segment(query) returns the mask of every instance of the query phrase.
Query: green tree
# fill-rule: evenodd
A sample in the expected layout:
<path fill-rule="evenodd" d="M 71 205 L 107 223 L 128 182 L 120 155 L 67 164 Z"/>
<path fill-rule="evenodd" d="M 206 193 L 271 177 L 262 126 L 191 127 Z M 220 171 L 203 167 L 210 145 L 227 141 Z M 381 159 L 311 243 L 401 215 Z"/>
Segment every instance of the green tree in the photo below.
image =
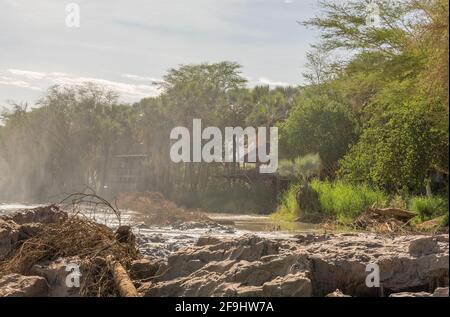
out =
<path fill-rule="evenodd" d="M 340 176 L 355 182 L 366 181 L 392 191 L 402 192 L 405 190 L 416 193 L 424 192 L 427 180 L 436 167 L 448 166 L 448 135 L 443 131 L 435 128 L 434 123 L 430 118 L 430 112 L 428 104 L 423 101 L 412 101 L 384 111 L 377 116 L 373 116 L 368 125 L 364 130 L 358 143 L 352 147 L 350 151 L 341 162 Z"/>
<path fill-rule="evenodd" d="M 286 121 L 280 125 L 280 145 L 283 155 L 289 158 L 294 158 L 311 153 L 318 153 L 324 164 L 328 164 L 338 161 L 346 152 L 350 144 L 355 140 L 357 129 L 357 123 L 355 118 L 348 106 L 325 95 L 312 95 L 305 95 L 299 99 Z"/>

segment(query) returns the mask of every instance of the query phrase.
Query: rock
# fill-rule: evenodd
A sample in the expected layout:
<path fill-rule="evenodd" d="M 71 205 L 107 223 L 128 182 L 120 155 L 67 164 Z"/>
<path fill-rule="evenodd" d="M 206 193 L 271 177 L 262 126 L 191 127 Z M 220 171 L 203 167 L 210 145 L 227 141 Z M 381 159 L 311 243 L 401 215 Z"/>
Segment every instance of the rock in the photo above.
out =
<path fill-rule="evenodd" d="M 259 286 L 242 286 L 244 287 L 240 287 L 236 288 L 236 292 L 235 297 L 263 297 L 264 295 L 263 291 L 263 287 Z"/>
<path fill-rule="evenodd" d="M 343 294 L 338 288 L 337 290 L 333 292 L 326 295 L 326 297 L 351 297 L 351 296 Z"/>
<path fill-rule="evenodd" d="M 434 297 L 449 297 L 449 287 L 444 287 L 442 288 L 438 288 L 434 291 L 433 296 Z"/>
<path fill-rule="evenodd" d="M 60 210 L 58 206 L 54 205 L 50 205 L 48 206 L 39 207 L 32 209 L 15 213 L 11 216 L 5 216 L 3 217 L 11 220 L 20 225 L 30 223 L 39 223 L 44 224 L 57 223 L 61 223 L 68 219 L 68 214 Z"/>
<path fill-rule="evenodd" d="M 271 281 L 264 283 L 263 288 L 263 293 L 265 297 L 308 297 L 312 296 L 312 287 L 310 279 L 306 277 L 306 273 L 300 272 L 302 273 L 290 274 L 284 276 L 280 276 L 276 278 Z"/>
<path fill-rule="evenodd" d="M 447 287 L 443 288 L 438 288 L 433 292 L 435 293 L 421 292 L 403 292 L 391 294 L 390 297 L 449 297 L 449 289 L 450 288 Z"/>
<path fill-rule="evenodd" d="M 48 294 L 48 286 L 47 282 L 44 277 L 36 276 L 25 276 L 17 274 L 10 274 L 3 276 L 0 280 L 0 297 L 46 297 Z"/>
<path fill-rule="evenodd" d="M 216 245 L 220 243 L 222 240 L 216 237 L 210 236 L 201 236 L 197 241 L 196 246 L 197 246 Z"/>
<path fill-rule="evenodd" d="M 294 239 L 282 240 L 272 240 L 250 235 L 234 238 L 201 237 L 196 245 L 181 249 L 168 257 L 167 266 L 157 272 L 157 277 L 145 292 L 145 296 L 327 296 L 380 296 L 382 288 L 366 286 L 366 279 L 370 271 L 365 270 L 376 264 L 379 268 L 380 282 L 385 293 L 390 294 L 415 289 L 429 290 L 430 285 L 448 285 L 449 267 L 449 245 L 445 239 L 436 239 L 431 254 L 425 242 L 418 256 L 417 252 L 410 253 L 411 245 L 423 245 L 418 241 L 424 237 L 411 236 L 391 237 L 365 233 L 354 233 L 350 235 L 346 234 L 298 236 Z"/>
<path fill-rule="evenodd" d="M 161 265 L 160 261 L 151 261 L 147 259 L 139 259 L 141 260 L 136 260 L 131 263 L 130 274 L 133 279 L 141 280 L 143 279 L 147 279 L 155 276 Z"/>
<path fill-rule="evenodd" d="M 414 256 L 418 256 L 427 255 L 438 252 L 439 251 L 437 238 L 432 237 L 423 237 L 412 241 L 409 246 L 409 253 Z"/>
<path fill-rule="evenodd" d="M 0 260 L 2 260 L 4 256 L 10 252 L 13 247 L 17 242 L 19 238 L 19 226 L 10 220 L 4 220 L 0 219 Z"/>
<path fill-rule="evenodd" d="M 47 282 L 49 286 L 49 292 L 48 296 L 53 297 L 76 297 L 80 296 L 80 288 L 75 285 L 71 286 L 66 283 L 66 281 L 70 273 L 76 273 L 74 267 L 78 266 L 80 275 L 80 284 L 83 277 L 81 266 L 81 260 L 77 257 L 73 257 L 69 258 L 60 258 L 54 261 L 44 261 L 36 264 L 30 269 L 31 274 L 43 277 Z"/>
<path fill-rule="evenodd" d="M 432 294 L 425 292 L 401 292 L 399 293 L 395 293 L 390 295 L 389 297 L 432 297 Z"/>

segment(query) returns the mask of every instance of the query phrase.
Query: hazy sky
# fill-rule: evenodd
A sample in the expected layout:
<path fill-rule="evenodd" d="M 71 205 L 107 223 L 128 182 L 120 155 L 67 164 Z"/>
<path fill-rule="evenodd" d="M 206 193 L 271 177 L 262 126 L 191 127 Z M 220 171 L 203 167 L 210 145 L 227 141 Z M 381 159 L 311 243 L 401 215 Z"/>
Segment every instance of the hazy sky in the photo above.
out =
<path fill-rule="evenodd" d="M 169 68 L 182 64 L 228 60 L 239 62 L 243 67 L 243 73 L 249 80 L 250 84 L 295 85 L 302 83 L 302 68 L 305 63 L 305 53 L 311 44 L 317 42 L 317 32 L 298 25 L 295 21 L 307 19 L 317 13 L 317 0 L 82 0 L 74 1 L 52 0 L 0 0 L 0 105 L 4 105 L 6 100 L 35 102 L 51 84 L 77 84 L 87 80 L 98 82 L 118 91 L 123 101 L 132 102 L 158 93 L 151 84 L 153 80 L 159 80 Z M 80 28 L 70 28 L 66 26 L 66 5 L 73 2 L 80 6 Z"/>

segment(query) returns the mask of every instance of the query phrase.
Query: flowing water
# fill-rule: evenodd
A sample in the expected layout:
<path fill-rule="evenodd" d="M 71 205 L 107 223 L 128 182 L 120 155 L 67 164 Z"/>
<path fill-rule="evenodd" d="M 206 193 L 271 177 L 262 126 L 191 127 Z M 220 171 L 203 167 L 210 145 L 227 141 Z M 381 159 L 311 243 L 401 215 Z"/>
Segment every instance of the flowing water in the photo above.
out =
<path fill-rule="evenodd" d="M 87 211 L 82 214 L 99 223 L 104 224 L 112 228 L 117 228 L 120 224 L 132 226 L 136 235 L 138 244 L 141 252 L 149 256 L 160 257 L 164 257 L 177 250 L 182 247 L 195 244 L 198 238 L 203 235 L 213 235 L 220 238 L 237 237 L 251 233 L 263 237 L 275 239 L 286 239 L 291 238 L 294 234 L 305 233 L 311 233 L 320 231 L 319 227 L 315 225 L 302 223 L 294 223 L 284 224 L 274 223 L 268 216 L 256 215 L 229 214 L 219 213 L 208 213 L 205 215 L 221 225 L 214 226 L 203 224 L 197 225 L 147 226 L 139 220 L 139 212 L 127 210 L 121 210 L 120 223 L 118 218 L 112 213 L 99 210 L 94 211 Z M 34 208 L 42 205 L 31 205 L 15 203 L 0 203 L 0 216 L 10 214 L 22 210 Z"/>

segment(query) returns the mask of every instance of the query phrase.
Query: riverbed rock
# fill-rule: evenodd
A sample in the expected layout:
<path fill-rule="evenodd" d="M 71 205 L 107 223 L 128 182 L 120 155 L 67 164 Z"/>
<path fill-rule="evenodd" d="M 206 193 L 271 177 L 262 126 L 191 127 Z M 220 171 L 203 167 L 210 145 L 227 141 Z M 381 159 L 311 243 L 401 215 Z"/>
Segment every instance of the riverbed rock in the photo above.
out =
<path fill-rule="evenodd" d="M 6 254 L 8 254 L 18 240 L 19 236 L 19 226 L 10 220 L 6 220 L 0 219 L 0 260 L 2 260 Z"/>
<path fill-rule="evenodd" d="M 449 289 L 450 288 L 447 287 L 443 288 L 438 288 L 433 292 L 435 293 L 423 292 L 404 292 L 391 294 L 390 297 L 449 297 Z"/>
<path fill-rule="evenodd" d="M 49 288 L 45 278 L 38 276 L 25 276 L 17 274 L 11 274 L 3 276 L 0 280 L 0 297 L 47 297 Z"/>
<path fill-rule="evenodd" d="M 352 237 L 337 235 L 325 243 L 313 243 L 305 247 L 304 251 L 310 254 L 312 280 L 314 285 L 315 294 L 321 296 L 340 288 L 345 294 L 363 296 L 380 296 L 380 288 L 367 286 L 366 281 L 368 265 L 375 265 L 379 266 L 380 283 L 386 293 L 399 292 L 405 290 L 421 288 L 428 290 L 430 284 L 448 285 L 449 259 L 448 243 L 439 243 L 434 253 L 418 255 L 410 255 L 411 245 L 417 240 L 417 236 L 405 236 L 392 238 L 380 235 L 360 233 Z"/>
<path fill-rule="evenodd" d="M 142 259 L 136 260 L 131 263 L 130 274 L 133 279 L 141 280 L 146 279 L 148 279 L 154 276 L 161 266 L 161 261 L 152 261 L 146 258 Z"/>
<path fill-rule="evenodd" d="M 310 279 L 306 277 L 306 272 L 300 272 L 295 274 L 289 274 L 285 276 L 279 276 L 272 280 L 263 284 L 263 293 L 265 297 L 308 297 L 312 296 L 312 287 Z"/>
<path fill-rule="evenodd" d="M 67 281 L 71 282 L 69 274 L 79 274 L 78 278 L 80 282 L 83 275 L 81 268 L 81 260 L 77 257 L 71 257 L 69 258 L 62 258 L 52 261 L 43 261 L 36 264 L 30 270 L 31 274 L 45 278 L 49 286 L 48 296 L 53 297 L 80 297 L 80 286 L 68 284 Z"/>
<path fill-rule="evenodd" d="M 422 237 L 411 241 L 411 242 L 409 246 L 409 253 L 414 256 L 428 255 L 429 254 L 435 253 L 439 251 L 438 248 L 439 248 L 437 239 L 433 237 Z"/>
<path fill-rule="evenodd" d="M 337 290 L 333 292 L 326 295 L 326 297 L 350 297 L 352 296 L 346 295 L 340 291 L 338 288 Z"/>
<path fill-rule="evenodd" d="M 201 238 L 195 246 L 184 248 L 173 254 L 167 259 L 167 268 L 158 272 L 159 277 L 143 293 L 147 296 L 325 296 L 339 289 L 344 294 L 351 296 L 382 296 L 414 289 L 427 291 L 434 285 L 448 286 L 449 270 L 449 251 L 448 240 L 414 236 L 390 237 L 366 233 L 353 233 L 351 234 L 338 234 L 316 237 L 275 240 L 248 235 L 232 239 Z M 367 277 L 374 267 L 379 269 L 380 287 L 371 287 L 366 282 Z"/>
<path fill-rule="evenodd" d="M 51 205 L 47 206 L 39 207 L 32 209 L 17 212 L 10 216 L 3 216 L 4 219 L 9 219 L 20 225 L 30 223 L 39 223 L 44 224 L 57 223 L 61 223 L 68 219 L 68 214 L 55 205 Z"/>

